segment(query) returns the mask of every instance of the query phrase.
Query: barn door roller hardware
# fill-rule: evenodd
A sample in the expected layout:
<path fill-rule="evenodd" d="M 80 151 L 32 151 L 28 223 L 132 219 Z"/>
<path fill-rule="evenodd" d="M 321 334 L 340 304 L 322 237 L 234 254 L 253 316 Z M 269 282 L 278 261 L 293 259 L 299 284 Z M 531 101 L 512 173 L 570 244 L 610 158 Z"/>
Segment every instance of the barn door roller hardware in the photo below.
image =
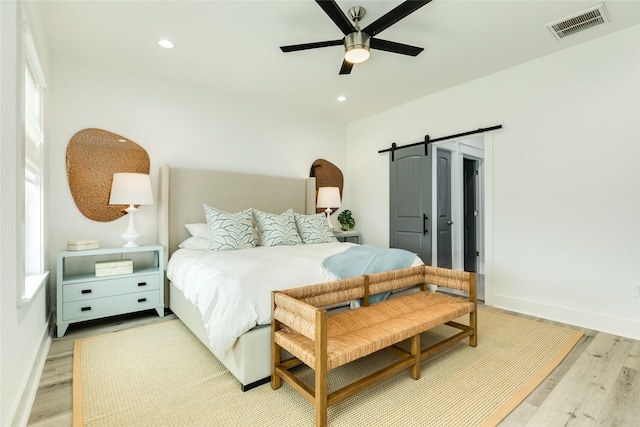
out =
<path fill-rule="evenodd" d="M 425 135 L 424 140 L 419 142 L 405 145 L 399 147 L 394 141 L 390 148 L 379 150 L 378 153 L 391 152 L 391 160 L 394 161 L 395 159 L 395 151 L 400 149 L 412 147 L 422 145 L 424 144 L 425 148 L 425 155 L 428 155 L 428 144 L 436 142 L 451 139 L 462 137 L 470 135 L 482 133 L 495 130 L 502 128 L 502 125 L 497 125 L 492 127 L 482 128 L 474 130 L 442 137 L 433 139 L 430 138 L 429 135 Z"/>

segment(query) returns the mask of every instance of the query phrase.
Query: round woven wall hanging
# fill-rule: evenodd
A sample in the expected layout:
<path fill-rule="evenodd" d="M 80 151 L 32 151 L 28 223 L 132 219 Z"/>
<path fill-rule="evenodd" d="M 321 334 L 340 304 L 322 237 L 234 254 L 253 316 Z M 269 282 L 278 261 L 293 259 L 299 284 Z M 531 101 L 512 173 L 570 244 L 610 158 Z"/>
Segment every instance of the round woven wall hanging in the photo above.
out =
<path fill-rule="evenodd" d="M 108 222 L 117 219 L 126 214 L 123 210 L 123 206 L 109 205 L 109 199 L 113 174 L 117 172 L 125 172 L 149 174 L 150 162 L 148 154 L 142 147 L 125 137 L 101 129 L 92 128 L 79 131 L 70 139 L 66 153 L 66 171 L 71 194 L 78 209 L 87 218 L 101 222 Z"/>

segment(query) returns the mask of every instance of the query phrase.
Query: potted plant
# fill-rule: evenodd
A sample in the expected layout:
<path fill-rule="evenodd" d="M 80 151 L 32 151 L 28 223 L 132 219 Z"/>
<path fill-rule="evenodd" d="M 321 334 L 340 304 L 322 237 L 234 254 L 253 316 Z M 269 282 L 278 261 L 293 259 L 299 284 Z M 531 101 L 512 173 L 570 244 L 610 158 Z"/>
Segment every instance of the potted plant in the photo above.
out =
<path fill-rule="evenodd" d="M 356 224 L 355 220 L 352 216 L 352 214 L 350 210 L 343 210 L 338 216 L 338 220 L 341 225 L 342 232 L 343 231 L 348 231 L 354 228 Z"/>

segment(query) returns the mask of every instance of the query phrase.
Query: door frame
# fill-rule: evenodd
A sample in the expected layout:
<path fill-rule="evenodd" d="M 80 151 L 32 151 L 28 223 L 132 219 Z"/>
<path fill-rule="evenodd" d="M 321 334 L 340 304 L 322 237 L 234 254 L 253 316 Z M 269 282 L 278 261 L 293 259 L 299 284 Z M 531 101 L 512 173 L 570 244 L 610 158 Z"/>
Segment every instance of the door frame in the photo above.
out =
<path fill-rule="evenodd" d="M 432 175 L 434 191 L 432 193 L 432 212 L 437 212 L 437 200 L 436 191 L 437 169 L 435 149 L 442 149 L 452 152 L 451 174 L 452 202 L 452 269 L 464 271 L 464 234 L 463 225 L 464 221 L 463 202 L 463 158 L 475 160 L 478 162 L 478 175 L 476 191 L 478 212 L 476 232 L 476 238 L 479 255 L 477 259 L 477 273 L 481 274 L 485 273 L 485 216 L 485 159 L 486 155 L 485 148 L 485 135 L 449 141 L 441 143 L 434 143 L 434 154 L 432 158 Z M 437 236 L 435 232 L 432 236 L 432 265 L 437 265 Z M 435 230 L 437 226 L 435 215 L 432 215 L 431 229 Z"/>

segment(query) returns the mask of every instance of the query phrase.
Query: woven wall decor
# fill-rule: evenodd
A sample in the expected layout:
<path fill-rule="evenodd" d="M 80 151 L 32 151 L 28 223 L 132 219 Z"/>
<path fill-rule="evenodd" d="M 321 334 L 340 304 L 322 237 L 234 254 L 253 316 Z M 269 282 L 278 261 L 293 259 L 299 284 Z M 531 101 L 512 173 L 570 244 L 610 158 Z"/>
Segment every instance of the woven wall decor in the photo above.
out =
<path fill-rule="evenodd" d="M 113 174 L 117 172 L 127 172 L 148 174 L 150 169 L 150 162 L 148 154 L 142 147 L 125 137 L 101 129 L 89 128 L 77 132 L 69 142 L 66 153 L 66 164 L 67 176 L 71 193 L 77 207 L 84 216 L 90 219 L 101 222 L 108 222 L 117 219 L 126 214 L 123 210 L 123 206 L 112 206 L 108 205 Z"/>
<path fill-rule="evenodd" d="M 317 199 L 317 195 L 319 187 L 339 187 L 341 198 L 343 193 L 343 186 L 344 180 L 343 175 L 340 169 L 329 161 L 322 159 L 317 159 L 312 164 L 310 172 L 310 177 L 316 177 L 316 201 Z M 316 208 L 317 213 L 325 212 L 325 208 Z M 332 209 L 332 213 L 336 211 L 336 209 Z"/>

